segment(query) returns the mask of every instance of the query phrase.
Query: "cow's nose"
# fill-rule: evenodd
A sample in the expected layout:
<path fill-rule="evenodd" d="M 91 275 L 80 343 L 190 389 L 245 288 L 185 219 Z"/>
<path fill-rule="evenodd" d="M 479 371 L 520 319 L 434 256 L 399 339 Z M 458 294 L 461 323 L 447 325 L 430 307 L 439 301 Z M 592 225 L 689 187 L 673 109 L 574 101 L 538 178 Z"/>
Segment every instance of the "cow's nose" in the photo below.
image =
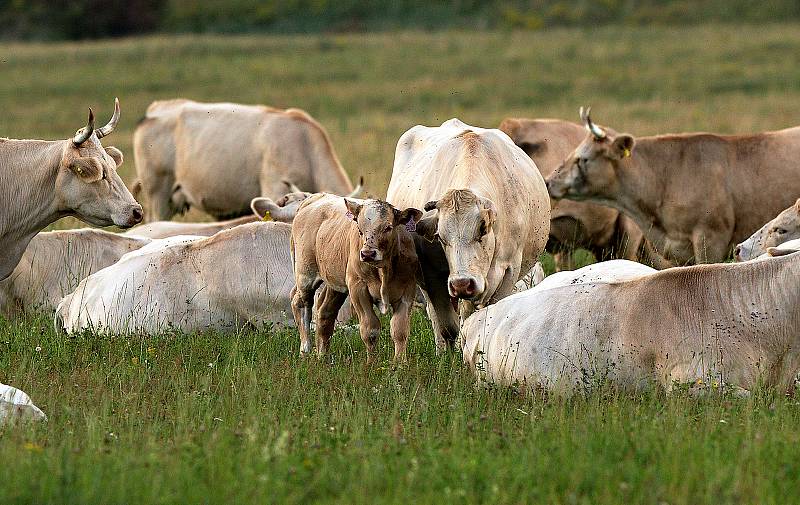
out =
<path fill-rule="evenodd" d="M 373 261 L 376 259 L 377 255 L 377 251 L 373 249 L 362 249 L 360 252 L 360 257 L 361 261 Z"/>
<path fill-rule="evenodd" d="M 143 218 L 143 211 L 141 206 L 137 206 L 132 209 L 131 213 L 131 217 L 134 224 L 141 222 Z"/>
<path fill-rule="evenodd" d="M 458 278 L 450 281 L 450 291 L 459 298 L 471 298 L 475 295 L 477 286 L 475 280 L 470 278 Z"/>
<path fill-rule="evenodd" d="M 740 245 L 737 245 L 734 250 L 734 257 L 736 260 L 740 260 L 741 258 L 741 253 L 742 249 Z"/>

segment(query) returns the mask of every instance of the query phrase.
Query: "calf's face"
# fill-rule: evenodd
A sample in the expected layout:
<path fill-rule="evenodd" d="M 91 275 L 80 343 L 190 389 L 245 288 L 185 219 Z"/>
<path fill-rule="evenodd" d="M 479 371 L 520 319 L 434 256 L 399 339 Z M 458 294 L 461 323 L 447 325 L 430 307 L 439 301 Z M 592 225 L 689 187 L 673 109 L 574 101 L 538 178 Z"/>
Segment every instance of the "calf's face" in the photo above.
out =
<path fill-rule="evenodd" d="M 421 211 L 413 208 L 398 210 L 388 203 L 383 201 L 371 199 L 361 201 L 348 198 L 344 198 L 345 205 L 352 218 L 357 224 L 361 240 L 361 247 L 359 253 L 360 260 L 378 267 L 390 260 L 395 249 L 397 238 L 396 226 L 403 226 L 413 228 L 422 215 Z"/>
<path fill-rule="evenodd" d="M 479 300 L 486 288 L 486 280 L 495 249 L 495 237 L 493 229 L 497 214 L 493 202 L 485 198 L 479 197 L 470 190 L 449 190 L 440 200 L 426 203 L 425 210 L 433 212 L 421 220 L 417 227 L 417 232 L 431 241 L 438 239 L 444 249 L 449 264 L 448 290 L 451 297 L 469 300 Z"/>

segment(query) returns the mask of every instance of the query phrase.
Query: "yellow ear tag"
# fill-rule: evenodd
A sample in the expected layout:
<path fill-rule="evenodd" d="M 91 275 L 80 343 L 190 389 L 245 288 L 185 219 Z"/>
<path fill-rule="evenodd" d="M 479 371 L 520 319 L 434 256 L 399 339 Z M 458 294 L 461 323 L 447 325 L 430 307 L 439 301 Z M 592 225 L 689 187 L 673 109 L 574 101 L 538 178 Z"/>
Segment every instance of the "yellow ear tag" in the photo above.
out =
<path fill-rule="evenodd" d="M 80 175 L 82 175 L 83 171 L 81 167 L 79 166 L 77 167 L 76 168 L 76 172 Z"/>
<path fill-rule="evenodd" d="M 631 153 L 630 149 L 624 148 L 623 153 L 623 157 L 630 157 Z"/>
<path fill-rule="evenodd" d="M 269 211 L 265 211 L 265 213 L 261 220 L 262 221 L 272 221 L 271 215 Z"/>

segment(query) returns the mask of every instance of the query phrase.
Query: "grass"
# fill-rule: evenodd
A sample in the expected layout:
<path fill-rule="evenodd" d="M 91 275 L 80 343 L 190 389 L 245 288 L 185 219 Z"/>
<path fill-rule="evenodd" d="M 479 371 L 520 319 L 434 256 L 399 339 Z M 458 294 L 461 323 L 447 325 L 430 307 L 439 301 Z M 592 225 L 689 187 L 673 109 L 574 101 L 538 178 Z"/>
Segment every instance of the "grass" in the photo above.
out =
<path fill-rule="evenodd" d="M 457 355 L 435 356 L 428 321 L 416 314 L 406 367 L 390 367 L 387 335 L 382 336 L 382 358 L 377 366 L 365 368 L 362 344 L 355 333 L 340 330 L 332 343 L 331 364 L 297 358 L 297 333 L 266 329 L 225 336 L 211 333 L 130 338 L 85 334 L 65 339 L 54 334 L 49 316 L 0 322 L 0 380 L 24 388 L 50 417 L 49 423 L 0 431 L 0 503 L 301 503 L 315 502 L 364 503 L 785 503 L 794 501 L 800 478 L 798 402 L 764 393 L 747 400 L 652 393 L 632 397 L 604 391 L 570 400 L 533 398 L 507 388 L 478 389 Z M 800 25 L 682 27 L 678 28 L 613 28 L 516 33 L 414 33 L 289 37 L 160 37 L 87 43 L 7 44 L 0 49 L 0 134 L 20 138 L 66 138 L 85 121 L 85 107 L 92 104 L 101 119 L 110 116 L 113 97 L 120 96 L 124 114 L 118 131 L 108 139 L 128 156 L 122 175 L 132 181 L 131 133 L 150 100 L 177 96 L 304 107 L 326 126 L 345 167 L 352 176 L 364 174 L 373 195 L 386 192 L 396 140 L 412 124 L 435 124 L 454 116 L 481 126 L 494 126 L 505 116 L 575 118 L 578 105 L 591 104 L 598 122 L 638 134 L 693 130 L 740 132 L 776 129 L 800 123 Z M 66 219 L 54 227 L 77 226 Z"/>

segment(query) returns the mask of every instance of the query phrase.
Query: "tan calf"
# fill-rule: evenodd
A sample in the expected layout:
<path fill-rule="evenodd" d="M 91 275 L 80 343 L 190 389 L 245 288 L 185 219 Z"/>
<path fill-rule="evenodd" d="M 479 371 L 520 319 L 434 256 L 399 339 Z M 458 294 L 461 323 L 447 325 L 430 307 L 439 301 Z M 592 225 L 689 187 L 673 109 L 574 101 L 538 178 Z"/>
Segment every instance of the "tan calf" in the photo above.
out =
<path fill-rule="evenodd" d="M 292 248 L 296 286 L 292 301 L 292 308 L 301 338 L 301 355 L 312 352 L 310 329 L 315 292 L 324 281 L 325 285 L 317 313 L 316 342 L 317 351 L 320 356 L 327 352 L 337 313 L 349 292 L 359 322 L 361 336 L 367 348 L 368 361 L 374 361 L 375 347 L 381 325 L 373 306 L 392 307 L 391 334 L 395 348 L 395 359 L 404 360 L 409 329 L 410 312 L 415 299 L 417 276 L 419 266 L 414 244 L 410 231 L 422 215 L 421 211 L 411 208 L 400 211 L 384 201 L 349 199 L 326 194 L 318 194 L 307 199 L 300 208 L 292 226 Z"/>

